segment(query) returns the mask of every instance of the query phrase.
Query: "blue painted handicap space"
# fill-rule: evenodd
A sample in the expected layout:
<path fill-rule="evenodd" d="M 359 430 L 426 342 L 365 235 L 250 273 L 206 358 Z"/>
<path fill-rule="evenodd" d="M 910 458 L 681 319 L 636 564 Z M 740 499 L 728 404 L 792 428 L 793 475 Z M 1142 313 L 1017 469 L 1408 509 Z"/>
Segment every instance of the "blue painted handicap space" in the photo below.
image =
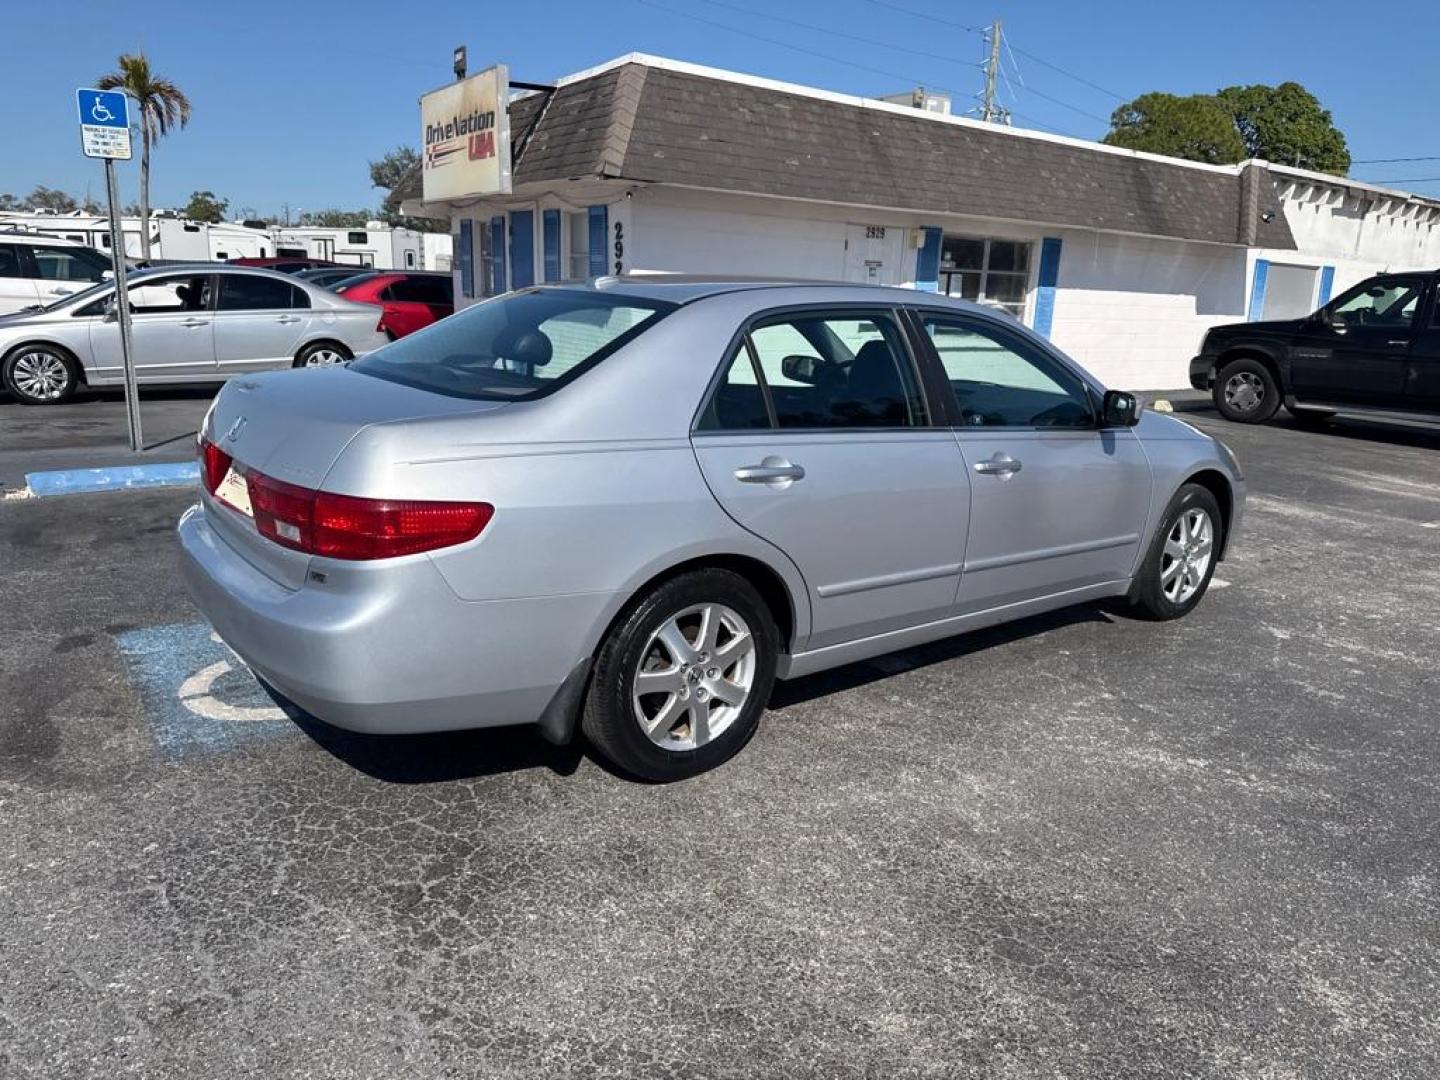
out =
<path fill-rule="evenodd" d="M 175 486 L 199 483 L 199 467 L 196 461 L 43 471 L 26 474 L 27 487 L 35 497 L 152 487 Z"/>
<path fill-rule="evenodd" d="M 170 759 L 228 750 L 246 744 L 295 734 L 299 732 L 236 655 L 203 623 L 182 623 L 137 629 L 118 634 L 115 640 L 122 653 L 161 752 Z"/>

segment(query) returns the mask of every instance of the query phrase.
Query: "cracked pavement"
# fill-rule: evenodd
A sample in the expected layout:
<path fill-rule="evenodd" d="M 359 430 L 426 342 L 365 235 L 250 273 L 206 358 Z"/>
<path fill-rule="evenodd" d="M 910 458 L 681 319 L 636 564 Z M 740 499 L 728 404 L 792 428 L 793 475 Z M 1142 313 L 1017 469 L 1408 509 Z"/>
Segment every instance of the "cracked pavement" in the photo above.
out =
<path fill-rule="evenodd" d="M 387 741 L 283 723 L 270 736 L 167 755 L 120 640 L 138 630 L 199 622 L 176 576 L 172 525 L 191 493 L 175 490 L 30 500 L 0 507 L 0 1077 L 248 1077 L 1429 1077 L 1440 1071 L 1440 731 L 1435 658 L 1440 647 L 1440 435 L 1358 424 L 1316 434 L 1286 424 L 1240 428 L 1202 409 L 1187 417 L 1235 447 L 1252 485 L 1248 519 L 1220 582 L 1190 619 L 1155 625 L 1090 605 L 781 685 L 758 735 L 735 761 L 695 781 L 657 788 L 619 780 L 578 748 L 555 750 L 524 728 Z"/>

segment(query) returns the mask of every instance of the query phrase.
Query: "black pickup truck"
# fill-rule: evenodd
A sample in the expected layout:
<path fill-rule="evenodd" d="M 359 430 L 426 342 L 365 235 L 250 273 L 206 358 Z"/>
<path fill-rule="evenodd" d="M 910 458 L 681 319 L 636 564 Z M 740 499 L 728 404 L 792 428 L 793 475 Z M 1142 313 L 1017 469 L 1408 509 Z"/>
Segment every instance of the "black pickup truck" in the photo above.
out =
<path fill-rule="evenodd" d="M 1273 416 L 1282 403 L 1298 421 L 1322 423 L 1338 412 L 1382 419 L 1440 421 L 1440 275 L 1440 271 L 1384 274 L 1365 280 L 1304 319 L 1223 325 L 1210 329 L 1190 367 L 1191 386 L 1212 392 L 1215 406 L 1227 419 L 1259 424 Z"/>

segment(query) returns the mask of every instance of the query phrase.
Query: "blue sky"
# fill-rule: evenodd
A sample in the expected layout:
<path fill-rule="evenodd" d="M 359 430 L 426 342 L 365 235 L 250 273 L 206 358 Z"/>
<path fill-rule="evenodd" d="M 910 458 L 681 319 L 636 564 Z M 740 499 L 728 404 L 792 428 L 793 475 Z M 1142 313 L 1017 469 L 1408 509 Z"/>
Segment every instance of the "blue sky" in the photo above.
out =
<path fill-rule="evenodd" d="M 504 60 L 516 79 L 542 82 L 630 51 L 643 51 L 857 94 L 895 93 L 916 82 L 953 91 L 959 112 L 980 85 L 981 38 L 961 27 L 1002 18 L 1010 45 L 1001 98 L 1023 117 L 1017 123 L 1099 138 L 1118 99 L 1157 89 L 1190 94 L 1236 83 L 1300 81 L 1332 110 L 1357 159 L 1440 156 L 1440 127 L 1434 120 L 1440 77 L 1433 55 L 1440 40 L 1440 4 L 1321 2 L 1303 6 L 1253 0 L 1180 5 L 1127 2 L 929 3 L 909 0 L 549 0 L 512 5 L 439 0 L 421 4 L 255 0 L 239 5 L 152 0 L 144 5 L 74 0 L 58 8 L 17 0 L 8 6 L 0 39 L 0 69 L 7 71 L 0 190 L 23 195 L 37 184 L 103 196 L 101 166 L 80 156 L 72 92 L 112 67 L 118 52 L 144 47 L 156 68 L 186 89 L 195 108 L 191 125 L 160 144 L 153 167 L 153 203 L 182 205 L 191 190 L 203 187 L 259 212 L 377 205 L 379 193 L 369 188 L 366 162 L 399 143 L 417 143 L 418 95 L 448 81 L 452 46 L 468 44 L 472 70 Z M 1440 160 L 1398 164 L 1356 164 L 1352 176 L 1378 180 L 1440 177 Z M 138 165 L 121 166 L 125 198 L 133 198 Z M 1440 180 L 1408 187 L 1440 196 Z M 905 14 L 897 7 L 930 14 L 957 26 Z"/>

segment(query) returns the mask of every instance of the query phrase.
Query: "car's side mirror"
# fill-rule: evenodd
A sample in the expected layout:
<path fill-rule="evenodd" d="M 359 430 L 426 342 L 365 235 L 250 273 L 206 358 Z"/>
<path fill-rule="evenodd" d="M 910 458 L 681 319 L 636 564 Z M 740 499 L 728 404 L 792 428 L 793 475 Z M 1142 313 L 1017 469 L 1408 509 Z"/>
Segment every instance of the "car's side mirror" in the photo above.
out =
<path fill-rule="evenodd" d="M 118 307 L 115 295 L 106 300 L 104 308 L 103 317 L 103 322 L 114 322 L 118 320 Z"/>
<path fill-rule="evenodd" d="M 1101 412 L 1101 421 L 1103 427 L 1132 427 L 1140 421 L 1141 403 L 1137 396 L 1128 392 L 1107 389 L 1103 398 Z"/>
<path fill-rule="evenodd" d="M 802 355 L 791 355 L 783 358 L 781 367 L 782 373 L 789 380 L 808 385 L 815 385 L 818 381 L 818 372 L 821 361 L 814 357 Z"/>

